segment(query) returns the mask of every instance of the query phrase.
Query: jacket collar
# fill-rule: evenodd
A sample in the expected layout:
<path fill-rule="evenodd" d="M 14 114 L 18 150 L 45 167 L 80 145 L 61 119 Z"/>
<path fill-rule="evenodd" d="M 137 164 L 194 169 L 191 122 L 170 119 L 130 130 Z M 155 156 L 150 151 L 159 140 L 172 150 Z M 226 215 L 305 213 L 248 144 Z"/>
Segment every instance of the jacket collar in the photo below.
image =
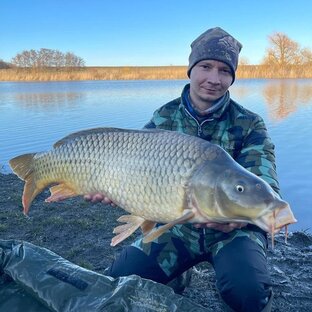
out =
<path fill-rule="evenodd" d="M 210 109 L 210 113 L 205 116 L 199 116 L 194 109 L 190 101 L 190 84 L 187 84 L 184 88 L 182 92 L 181 99 L 181 105 L 195 118 L 199 121 L 203 121 L 207 119 L 211 120 L 212 119 L 219 119 L 225 111 L 227 108 L 230 102 L 230 95 L 229 91 L 226 92 L 224 96 L 217 100 L 214 104 Z"/>

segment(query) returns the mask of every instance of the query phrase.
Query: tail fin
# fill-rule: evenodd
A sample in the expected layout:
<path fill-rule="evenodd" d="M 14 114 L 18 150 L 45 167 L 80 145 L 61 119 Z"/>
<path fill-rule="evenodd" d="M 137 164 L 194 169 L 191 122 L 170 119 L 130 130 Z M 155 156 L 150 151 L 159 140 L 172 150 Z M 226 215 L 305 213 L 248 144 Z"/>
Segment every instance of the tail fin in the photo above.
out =
<path fill-rule="evenodd" d="M 35 197 L 41 192 L 43 188 L 38 187 L 35 179 L 34 172 L 33 161 L 35 153 L 30 154 L 25 154 L 14 158 L 9 161 L 9 163 L 14 173 L 21 179 L 25 182 L 22 201 L 24 210 L 24 214 L 27 215 L 30 206 Z"/>

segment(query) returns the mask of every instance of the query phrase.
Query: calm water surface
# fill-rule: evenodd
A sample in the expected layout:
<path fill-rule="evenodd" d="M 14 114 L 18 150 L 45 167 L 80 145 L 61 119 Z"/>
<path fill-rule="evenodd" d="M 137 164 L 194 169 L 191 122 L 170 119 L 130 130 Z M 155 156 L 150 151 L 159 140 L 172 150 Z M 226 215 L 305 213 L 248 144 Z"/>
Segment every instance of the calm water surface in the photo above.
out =
<path fill-rule="evenodd" d="M 177 80 L 175 81 L 94 81 L 72 82 L 34 82 L 22 83 L 0 82 L 0 166 L 2 172 L 10 172 L 8 165 L 8 160 L 13 157 L 24 153 L 41 151 L 50 149 L 55 141 L 72 132 L 83 129 L 95 127 L 108 126 L 127 128 L 142 128 L 151 117 L 154 110 L 170 100 L 179 96 L 186 81 Z M 257 112 L 265 119 L 271 136 L 276 146 L 276 150 L 278 173 L 282 191 L 282 195 L 291 205 L 298 220 L 297 224 L 291 226 L 290 230 L 308 230 L 312 233 L 312 201 L 311 197 L 312 181 L 312 80 L 237 80 L 230 90 L 232 98 L 247 108 Z"/>

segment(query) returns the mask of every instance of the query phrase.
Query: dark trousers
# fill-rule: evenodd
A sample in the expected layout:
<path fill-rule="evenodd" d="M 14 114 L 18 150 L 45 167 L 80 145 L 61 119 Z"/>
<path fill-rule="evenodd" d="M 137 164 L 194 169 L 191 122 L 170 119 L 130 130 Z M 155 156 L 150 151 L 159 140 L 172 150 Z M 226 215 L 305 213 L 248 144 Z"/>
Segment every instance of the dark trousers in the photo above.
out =
<path fill-rule="evenodd" d="M 133 274 L 161 283 L 166 284 L 186 270 L 198 263 L 204 261 L 208 261 L 215 267 L 217 287 L 225 303 L 236 311 L 261 311 L 266 304 L 271 291 L 270 289 L 271 283 L 269 273 L 267 267 L 266 255 L 262 247 L 254 240 L 246 236 L 238 236 L 231 240 L 227 240 L 226 244 L 215 254 L 212 252 L 202 252 L 194 256 L 194 253 L 190 252 L 179 239 L 171 237 L 171 241 L 178 251 L 173 258 L 175 263 L 171 266 L 170 270 L 164 270 L 164 266 L 159 263 L 163 261 L 161 255 L 166 248 L 163 242 L 151 243 L 147 252 L 135 246 L 128 246 L 124 248 L 120 255 L 107 270 L 107 274 L 113 277 L 125 276 Z M 264 243 L 266 239 L 262 233 L 255 233 Z"/>

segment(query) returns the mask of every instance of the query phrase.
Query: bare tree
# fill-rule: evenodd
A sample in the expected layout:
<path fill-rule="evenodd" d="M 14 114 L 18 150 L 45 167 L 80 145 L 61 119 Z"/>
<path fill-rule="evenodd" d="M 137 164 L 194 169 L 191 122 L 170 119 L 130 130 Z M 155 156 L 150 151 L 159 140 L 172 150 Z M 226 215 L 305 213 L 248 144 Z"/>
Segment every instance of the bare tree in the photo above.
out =
<path fill-rule="evenodd" d="M 31 67 L 32 63 L 31 59 L 31 55 L 30 51 L 23 51 L 22 53 L 18 54 L 13 58 L 12 57 L 11 63 L 17 66 L 24 67 Z"/>
<path fill-rule="evenodd" d="M 312 50 L 307 48 L 304 48 L 301 50 L 302 64 L 308 65 L 312 65 Z"/>
<path fill-rule="evenodd" d="M 15 65 L 19 67 L 30 67 L 34 68 L 53 67 L 82 67 L 86 65 L 83 59 L 70 52 L 64 53 L 60 51 L 50 49 L 42 48 L 38 51 L 34 50 L 28 50 L 30 51 L 25 50 L 18 54 L 13 58 L 11 62 Z"/>
<path fill-rule="evenodd" d="M 85 65 L 84 60 L 81 58 L 77 56 L 70 52 L 67 52 L 65 55 L 65 66 L 68 67 L 81 67 Z"/>
<path fill-rule="evenodd" d="M 61 52 L 57 50 L 54 50 L 54 56 L 53 58 L 54 62 L 53 66 L 58 67 L 63 67 L 65 66 L 65 62 L 64 53 Z"/>
<path fill-rule="evenodd" d="M 32 49 L 32 50 L 28 51 L 30 52 L 28 54 L 26 50 L 25 53 L 25 57 L 28 57 L 29 59 L 29 66 L 37 67 L 41 67 L 40 66 L 38 59 L 38 52 Z"/>
<path fill-rule="evenodd" d="M 285 34 L 280 32 L 278 32 L 273 34 L 268 37 L 270 45 L 266 52 L 263 63 L 267 65 L 277 65 L 282 66 L 293 65 L 297 65 L 301 63 L 301 58 L 299 44 L 291 39 Z"/>
<path fill-rule="evenodd" d="M 0 60 L 0 69 L 7 69 L 12 67 L 12 65 L 11 64 L 6 62 L 1 59 Z"/>

